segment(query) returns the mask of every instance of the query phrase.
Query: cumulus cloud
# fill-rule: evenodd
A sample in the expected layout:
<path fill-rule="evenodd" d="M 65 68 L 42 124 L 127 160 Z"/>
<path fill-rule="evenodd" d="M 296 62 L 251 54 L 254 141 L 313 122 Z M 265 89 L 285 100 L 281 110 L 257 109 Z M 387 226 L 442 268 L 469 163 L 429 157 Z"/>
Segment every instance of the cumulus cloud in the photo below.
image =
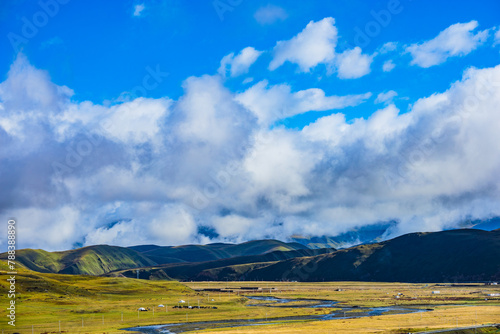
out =
<path fill-rule="evenodd" d="M 35 68 L 21 54 L 12 65 L 7 77 L 0 85 L 0 220 L 17 217 L 21 247 L 40 247 L 51 250 L 66 249 L 78 244 L 106 243 L 124 245 L 151 243 L 166 245 L 215 241 L 240 241 L 257 238 L 287 239 L 292 234 L 336 235 L 352 228 L 384 221 L 397 221 L 389 237 L 411 231 L 438 230 L 455 226 L 465 219 L 482 219 L 500 215 L 500 160 L 498 126 L 500 122 L 500 66 L 481 69 L 471 68 L 465 71 L 461 80 L 451 84 L 448 89 L 419 99 L 403 113 L 389 101 L 396 96 L 392 90 L 379 94 L 375 102 L 384 104 L 369 117 L 347 120 L 341 109 L 358 105 L 370 97 L 370 93 L 340 96 L 317 88 L 294 90 L 290 84 L 271 84 L 263 79 L 240 93 L 228 90 L 221 75 L 190 77 L 183 82 L 183 95 L 175 100 L 166 97 L 154 99 L 139 98 L 108 105 L 74 100 L 71 88 L 52 83 L 48 73 Z M 270 125 L 305 111 L 336 110 L 299 130 Z M 199 232 L 202 228 L 214 230 L 212 239 Z M 5 231 L 0 231 L 1 246 L 5 249 Z"/>
<path fill-rule="evenodd" d="M 142 210 L 140 211 L 145 215 L 131 220 L 123 220 L 115 222 L 109 226 L 105 226 L 94 229 L 86 235 L 84 245 L 105 244 L 110 244 L 122 246 L 138 245 L 143 244 L 171 244 L 188 243 L 197 240 L 203 243 L 203 240 L 198 239 L 197 230 L 197 226 L 192 216 L 183 207 L 168 205 L 149 206 L 153 210 L 154 216 Z"/>
<path fill-rule="evenodd" d="M 270 4 L 260 8 L 255 12 L 254 17 L 257 22 L 262 25 L 267 25 L 272 24 L 279 21 L 284 21 L 288 16 L 287 12 L 281 7 Z"/>
<path fill-rule="evenodd" d="M 251 149 L 248 156 L 245 158 L 243 167 L 248 174 L 248 176 L 251 181 L 250 185 L 244 192 L 245 196 L 253 198 L 264 195 L 268 202 L 279 212 L 297 212 L 305 208 L 302 204 L 296 205 L 296 198 L 311 195 L 311 190 L 308 184 L 308 176 L 313 169 L 320 156 L 315 152 L 307 147 L 301 147 L 300 138 L 282 129 L 277 129 L 268 134 L 267 142 L 261 141 L 255 144 Z"/>
<path fill-rule="evenodd" d="M 371 69 L 370 68 L 373 58 L 373 56 L 362 54 L 361 48 L 357 47 L 351 50 L 347 50 L 340 54 L 336 58 L 337 76 L 342 79 L 352 79 L 359 78 L 370 73 Z"/>
<path fill-rule="evenodd" d="M 228 71 L 230 76 L 235 77 L 247 73 L 250 67 L 259 57 L 263 53 L 260 51 L 258 51 L 252 47 L 247 47 L 242 50 L 235 56 L 233 52 L 223 57 L 221 64 L 217 72 L 225 77 Z"/>
<path fill-rule="evenodd" d="M 301 72 L 309 72 L 319 64 L 325 65 L 327 69 L 327 75 L 336 72 L 338 77 L 342 79 L 353 79 L 358 78 L 370 73 L 370 68 L 374 55 L 369 55 L 363 54 L 361 48 L 358 47 L 338 53 L 335 52 L 338 36 L 338 32 L 333 18 L 329 17 L 317 22 L 311 21 L 301 32 L 289 40 L 283 41 L 279 41 L 273 49 L 273 58 L 269 65 L 269 70 L 274 70 L 282 65 L 287 61 L 298 65 Z"/>
<path fill-rule="evenodd" d="M 256 115 L 260 123 L 268 125 L 277 120 L 289 117 L 309 111 L 321 111 L 339 109 L 359 105 L 372 95 L 369 93 L 355 95 L 341 96 L 327 96 L 323 90 L 316 88 L 312 88 L 292 93 L 290 85 L 282 84 L 270 86 L 266 80 L 262 80 L 242 93 L 238 94 L 236 98 L 239 102 Z"/>
<path fill-rule="evenodd" d="M 302 31 L 290 40 L 276 42 L 277 43 L 273 50 L 273 58 L 269 66 L 269 70 L 274 70 L 281 66 L 287 61 L 298 65 L 301 71 L 308 72 L 319 64 L 325 64 L 330 63 L 333 59 L 335 54 L 334 50 L 337 43 L 338 32 L 333 18 L 329 17 L 316 22 L 310 21 Z"/>
<path fill-rule="evenodd" d="M 408 113 L 402 114 L 392 105 L 378 111 L 367 120 L 361 119 L 347 125 L 342 116 L 336 115 L 325 117 L 310 125 L 302 131 L 309 139 L 324 143 L 324 168 L 320 174 L 326 173 L 327 177 L 313 192 L 332 199 L 336 204 L 322 209 L 318 206 L 316 212 L 316 235 L 326 225 L 329 217 L 338 217 L 344 222 L 336 227 L 366 224 L 370 221 L 398 220 L 399 224 L 396 233 L 424 230 L 438 230 L 453 225 L 467 217 L 489 216 L 499 214 L 493 203 L 499 199 L 498 183 L 493 176 L 500 167 L 498 158 L 490 155 L 498 149 L 494 147 L 495 135 L 490 120 L 498 120 L 499 114 L 494 112 L 494 104 L 500 97 L 500 65 L 494 68 L 481 70 L 473 69 L 466 71 L 462 80 L 445 92 L 420 99 Z M 473 146 L 478 152 L 473 153 Z M 419 213 L 413 210 L 418 207 Z"/>
<path fill-rule="evenodd" d="M 474 31 L 478 26 L 478 21 L 471 21 L 467 23 L 458 23 L 454 24 L 442 31 L 434 38 L 419 44 L 413 44 L 406 47 L 406 52 L 411 54 L 412 58 L 411 64 L 426 68 L 444 63 L 449 57 L 463 56 L 468 54 L 484 43 L 488 36 L 488 30 L 479 31 L 475 34 Z"/>
<path fill-rule="evenodd" d="M 128 142 L 136 144 L 142 144 L 148 142 L 152 142 L 159 134 L 162 122 L 168 114 L 171 101 L 167 99 L 159 99 L 155 100 L 151 99 L 139 98 L 132 101 L 123 103 L 114 107 L 111 107 L 107 116 L 107 124 L 106 128 L 111 138 L 115 138 L 121 142 Z"/>
<path fill-rule="evenodd" d="M 85 227 L 78 209 L 67 205 L 56 208 L 52 208 L 30 207 L 15 209 L 10 212 L 11 216 L 7 217 L 4 213 L 0 215 L 7 220 L 14 216 L 16 220 L 17 236 L 29 242 L 21 242 L 21 244 L 29 245 L 44 249 L 69 249 L 73 248 L 75 240 L 74 236 L 93 231 Z"/>

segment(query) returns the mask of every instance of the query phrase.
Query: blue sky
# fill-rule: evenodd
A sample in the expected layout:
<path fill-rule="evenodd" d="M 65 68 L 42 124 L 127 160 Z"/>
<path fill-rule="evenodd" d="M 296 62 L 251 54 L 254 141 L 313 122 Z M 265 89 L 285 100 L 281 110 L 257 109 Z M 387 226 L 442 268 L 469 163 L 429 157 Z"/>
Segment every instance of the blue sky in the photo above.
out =
<path fill-rule="evenodd" d="M 94 243 L 129 244 L 152 241 L 163 244 L 214 241 L 196 231 L 212 229 L 221 241 L 239 241 L 249 238 L 275 237 L 285 240 L 291 234 L 334 235 L 358 226 L 392 220 L 401 222 L 394 234 L 417 230 L 438 230 L 471 218 L 484 219 L 498 215 L 498 193 L 493 175 L 499 166 L 488 158 L 494 154 L 495 134 L 475 142 L 481 122 L 460 114 L 483 81 L 494 80 L 500 57 L 500 2 L 491 0 L 443 2 L 421 0 L 359 1 L 259 1 L 237 0 L 195 1 L 144 1 L 18 0 L 0 4 L 0 73 L 0 137 L 3 141 L 1 185 L 12 188 L 0 201 L 0 215 L 38 216 L 32 226 L 62 227 L 52 221 L 64 219 L 68 242 L 55 239 L 41 242 L 39 246 L 54 249 Z M 68 153 L 89 134 L 103 137 L 75 167 L 67 164 Z M 234 161 L 240 168 L 212 197 L 205 195 L 213 182 Z M 172 238 L 155 239 L 159 228 L 176 225 Z M 15 173 L 8 168 L 14 163 L 39 167 Z M 378 183 L 396 174 L 397 186 Z M 207 204 L 200 209 L 193 204 L 200 193 Z M 413 157 L 422 154 L 426 163 L 413 164 Z M 495 122 L 498 112 L 492 108 L 488 126 Z M 464 141 L 477 143 L 483 150 L 468 148 Z M 462 172 L 449 170 L 456 164 L 468 166 Z M 491 99 L 479 101 L 490 104 L 499 94 L 493 90 Z M 462 180 L 476 170 L 478 179 Z M 462 120 L 455 130 L 451 125 L 457 117 Z M 488 159 L 481 170 L 475 164 Z M 141 223 L 147 226 L 146 232 L 139 232 Z M 25 244 L 36 247 L 35 240 Z"/>
<path fill-rule="evenodd" d="M 192 1 L 110 2 L 73 0 L 59 5 L 57 12 L 22 48 L 32 64 L 49 72 L 54 83 L 71 87 L 75 92 L 74 98 L 80 101 L 89 100 L 95 103 L 111 100 L 140 83 L 146 73 L 145 67 L 158 65 L 162 71 L 169 73 L 169 77 L 157 88 L 147 93 L 151 97 L 168 96 L 175 99 L 182 94 L 182 82 L 187 77 L 215 73 L 223 56 L 230 52 L 238 52 L 245 47 L 252 46 L 258 50 L 271 50 L 277 41 L 289 39 L 302 30 L 309 21 L 318 21 L 326 17 L 333 17 L 338 30 L 340 47 L 358 45 L 357 36 L 371 28 L 370 24 L 376 22 L 380 31 L 363 44 L 363 53 L 374 54 L 385 42 L 397 42 L 403 45 L 427 40 L 454 23 L 476 20 L 481 30 L 498 25 L 499 2 L 493 1 L 460 1 L 451 6 L 447 2 L 401 0 L 394 2 L 398 14 L 391 14 L 386 24 L 383 16 L 379 24 L 374 13 L 386 12 L 391 1 L 274 1 L 272 5 L 283 8 L 286 18 L 277 18 L 275 23 L 261 24 L 254 17 L 257 10 L 269 2 L 239 0 L 232 2 Z M 498 59 L 498 52 L 483 47 L 466 56 L 454 58 L 442 65 L 425 70 L 409 65 L 410 55 L 403 55 L 397 59 L 398 69 L 386 74 L 381 69 L 383 61 L 394 55 L 375 57 L 370 75 L 356 80 L 341 80 L 331 76 L 325 76 L 322 68 L 313 71 L 316 75 L 296 73 L 294 64 L 287 64 L 277 71 L 266 71 L 271 55 L 266 54 L 253 66 L 251 76 L 256 80 L 265 78 L 271 83 L 289 82 L 295 90 L 317 87 L 339 95 L 361 93 L 368 91 L 393 89 L 410 98 L 400 105 L 404 110 L 407 102 L 446 89 L 449 83 L 459 79 L 463 70 L 469 66 L 485 67 L 494 65 Z M 43 9 L 37 1 L 13 1 L 2 4 L 1 30 L 22 36 L 23 16 L 32 22 L 34 15 Z M 2 38 L 0 46 L 0 71 L 5 75 L 16 54 L 7 38 Z M 370 115 L 374 108 L 362 108 L 345 112 L 348 118 Z M 233 90 L 242 90 L 246 86 L 241 84 L 242 77 L 227 83 Z M 141 4 L 145 7 L 139 16 L 134 16 L 135 6 Z"/>

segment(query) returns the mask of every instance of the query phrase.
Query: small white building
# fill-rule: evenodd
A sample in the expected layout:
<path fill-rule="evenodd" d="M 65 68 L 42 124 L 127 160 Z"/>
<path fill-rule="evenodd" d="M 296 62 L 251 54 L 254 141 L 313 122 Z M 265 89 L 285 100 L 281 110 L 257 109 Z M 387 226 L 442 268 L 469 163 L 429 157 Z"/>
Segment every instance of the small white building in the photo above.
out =
<path fill-rule="evenodd" d="M 159 305 L 157 306 L 159 307 L 166 307 L 162 304 L 161 304 Z"/>
<path fill-rule="evenodd" d="M 186 303 L 186 301 L 182 300 L 180 300 L 179 303 Z"/>
<path fill-rule="evenodd" d="M 440 294 L 440 291 L 432 291 L 432 294 Z"/>
<path fill-rule="evenodd" d="M 487 294 L 487 296 L 493 297 L 497 297 L 500 296 L 500 293 L 489 293 L 491 294 Z"/>

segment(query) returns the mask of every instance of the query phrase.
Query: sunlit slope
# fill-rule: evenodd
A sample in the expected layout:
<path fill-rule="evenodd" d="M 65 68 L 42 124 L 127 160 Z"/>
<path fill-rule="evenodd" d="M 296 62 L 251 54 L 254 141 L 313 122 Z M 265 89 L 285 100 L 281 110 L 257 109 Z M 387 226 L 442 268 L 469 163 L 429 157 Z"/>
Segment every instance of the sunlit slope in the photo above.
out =
<path fill-rule="evenodd" d="M 265 263 L 273 261 L 279 261 L 299 257 L 310 256 L 333 252 L 336 249 L 299 249 L 301 250 L 279 251 L 270 252 L 260 255 L 254 255 L 234 257 L 225 259 L 195 263 L 182 263 L 144 268 L 140 268 L 140 278 L 157 279 L 164 275 L 175 279 L 184 280 L 218 280 L 219 276 L 219 268 L 227 268 L 233 273 L 230 276 L 228 271 L 224 275 L 224 279 L 235 280 L 241 280 L 245 278 L 243 268 L 255 268 L 260 263 Z M 122 270 L 113 272 L 107 275 L 114 276 L 136 277 L 136 271 L 130 270 Z M 234 270 L 235 266 L 239 266 L 240 270 Z"/>
<path fill-rule="evenodd" d="M 37 272 L 50 273 L 93 275 L 102 275 L 113 271 L 152 266 L 171 263 L 181 263 L 211 261 L 243 256 L 256 256 L 280 251 L 285 252 L 299 250 L 307 250 L 307 247 L 296 243 L 287 243 L 275 240 L 258 240 L 237 244 L 227 244 L 191 245 L 171 247 L 163 247 L 152 245 L 136 246 L 127 248 L 123 247 L 103 245 L 90 246 L 72 250 L 57 252 L 49 252 L 38 249 L 26 249 L 18 250 L 16 254 L 16 261 L 28 268 Z M 162 271 L 147 278 L 164 279 L 169 278 Z M 7 259 L 7 253 L 1 253 L 0 259 Z"/>
<path fill-rule="evenodd" d="M 205 245 L 189 245 L 170 247 L 162 247 L 151 245 L 129 247 L 140 252 L 152 260 L 158 263 L 172 263 L 181 261 L 186 262 L 198 262 L 211 261 L 241 256 L 259 255 L 277 251 L 288 251 L 304 249 L 308 249 L 308 247 L 297 243 L 287 243 L 276 240 L 256 240 L 238 244 L 233 244 L 217 243 Z"/>
<path fill-rule="evenodd" d="M 104 245 L 96 245 L 67 251 L 57 252 L 48 252 L 43 250 L 23 249 L 16 252 L 16 261 L 20 263 L 27 268 L 35 271 L 47 273 L 75 274 L 90 275 L 101 275 L 114 270 L 141 267 L 155 265 L 154 261 L 131 249 L 120 247 Z M 0 259 L 7 259 L 6 253 L 1 253 Z"/>

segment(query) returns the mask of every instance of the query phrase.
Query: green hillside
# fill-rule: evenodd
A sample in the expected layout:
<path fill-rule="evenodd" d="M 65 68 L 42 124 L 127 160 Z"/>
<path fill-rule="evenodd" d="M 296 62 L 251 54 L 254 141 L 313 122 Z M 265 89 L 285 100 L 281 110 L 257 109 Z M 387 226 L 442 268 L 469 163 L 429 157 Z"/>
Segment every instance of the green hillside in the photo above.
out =
<path fill-rule="evenodd" d="M 187 280 L 243 280 L 341 281 L 434 282 L 459 281 L 479 281 L 500 280 L 500 230 L 488 231 L 468 229 L 429 233 L 416 233 L 404 235 L 384 242 L 362 245 L 340 250 L 328 249 L 311 250 L 297 243 L 286 243 L 274 240 L 260 240 L 237 244 L 218 244 L 165 247 L 149 245 L 128 248 L 100 245 L 62 252 L 49 252 L 29 249 L 17 251 L 18 262 L 27 268 L 40 272 L 53 273 L 137 277 L 136 268 L 140 268 L 139 275 L 140 279 L 159 280 L 172 279 Z M 0 255 L 0 259 L 6 259 L 6 253 Z"/>
<path fill-rule="evenodd" d="M 253 255 L 236 257 L 225 259 L 196 263 L 190 263 L 170 264 L 140 269 L 139 277 L 145 279 L 160 279 L 165 276 L 180 280 L 217 280 L 219 275 L 218 271 L 213 269 L 240 266 L 241 269 L 246 268 L 254 269 L 258 263 L 266 263 L 272 261 L 279 261 L 299 257 L 311 256 L 334 252 L 336 249 L 319 249 L 315 250 L 309 249 L 300 249 L 302 250 L 282 251 L 276 251 L 260 255 Z M 111 276 L 137 277 L 136 270 L 121 270 L 107 274 Z M 235 270 L 230 279 L 233 280 L 243 280 L 246 270 Z M 224 279 L 229 279 L 226 275 Z"/>
<path fill-rule="evenodd" d="M 23 295 L 25 299 L 36 295 L 35 299 L 38 299 L 63 298 L 102 298 L 104 294 L 116 295 L 118 291 L 123 295 L 130 295 L 153 292 L 156 293 L 164 293 L 170 290 L 181 293 L 189 293 L 193 291 L 180 283 L 170 281 L 164 282 L 164 286 L 158 285 L 154 282 L 147 282 L 140 280 L 132 280 L 124 278 L 96 277 L 85 275 L 65 275 L 49 273 L 40 273 L 24 268 L 17 268 L 16 283 L 16 290 L 18 294 Z M 3 275 L 9 270 L 7 264 L 4 260 L 0 260 L 0 274 Z M 0 284 L 1 289 L 8 289 L 9 282 L 1 279 Z"/>
<path fill-rule="evenodd" d="M 156 263 L 139 253 L 131 249 L 120 247 L 104 245 L 96 245 L 67 251 L 57 252 L 49 252 L 42 250 L 24 249 L 17 251 L 16 256 L 17 262 L 32 270 L 44 273 L 77 274 L 86 275 L 101 275 L 114 270 L 155 265 Z M 7 253 L 1 253 L 0 259 L 7 260 Z"/>
<path fill-rule="evenodd" d="M 145 275 L 153 275 L 155 270 L 162 270 L 162 274 L 176 279 L 189 280 L 279 280 L 302 281 L 370 281 L 405 282 L 452 282 L 500 280 L 500 230 L 487 231 L 468 229 L 429 233 L 414 233 L 405 235 L 383 242 L 357 246 L 332 252 L 322 250 L 325 254 L 315 255 L 309 250 L 303 250 L 287 252 L 273 252 L 258 256 L 237 257 L 201 263 L 181 264 L 171 264 L 157 269 L 145 269 Z M 132 276 L 131 271 L 124 276 Z"/>
<path fill-rule="evenodd" d="M 286 243 L 275 240 L 260 240 L 237 244 L 227 244 L 191 245 L 171 247 L 164 247 L 152 245 L 144 245 L 127 248 L 115 246 L 102 245 L 90 246 L 72 250 L 57 252 L 49 252 L 38 249 L 24 249 L 17 251 L 16 260 L 25 267 L 38 272 L 83 275 L 102 275 L 110 272 L 145 267 L 149 267 L 164 264 L 211 261 L 236 257 L 266 254 L 281 251 L 307 250 L 307 247 L 296 243 Z M 170 279 L 164 271 L 156 270 L 152 272 L 141 272 L 139 277 L 149 279 Z M 1 253 L 0 259 L 7 260 L 7 253 Z M 125 276 L 136 277 L 136 273 L 130 272 Z M 284 257 L 280 259 L 286 259 L 291 257 Z"/>
<path fill-rule="evenodd" d="M 135 246 L 130 248 L 139 252 L 159 264 L 173 263 L 178 262 L 203 262 L 242 256 L 259 255 L 277 251 L 288 251 L 304 249 L 308 249 L 308 247 L 297 243 L 287 243 L 276 240 L 256 240 L 238 244 L 233 244 L 217 243 L 205 245 L 189 245 L 170 247 L 161 247 L 152 245 L 142 246 Z"/>

